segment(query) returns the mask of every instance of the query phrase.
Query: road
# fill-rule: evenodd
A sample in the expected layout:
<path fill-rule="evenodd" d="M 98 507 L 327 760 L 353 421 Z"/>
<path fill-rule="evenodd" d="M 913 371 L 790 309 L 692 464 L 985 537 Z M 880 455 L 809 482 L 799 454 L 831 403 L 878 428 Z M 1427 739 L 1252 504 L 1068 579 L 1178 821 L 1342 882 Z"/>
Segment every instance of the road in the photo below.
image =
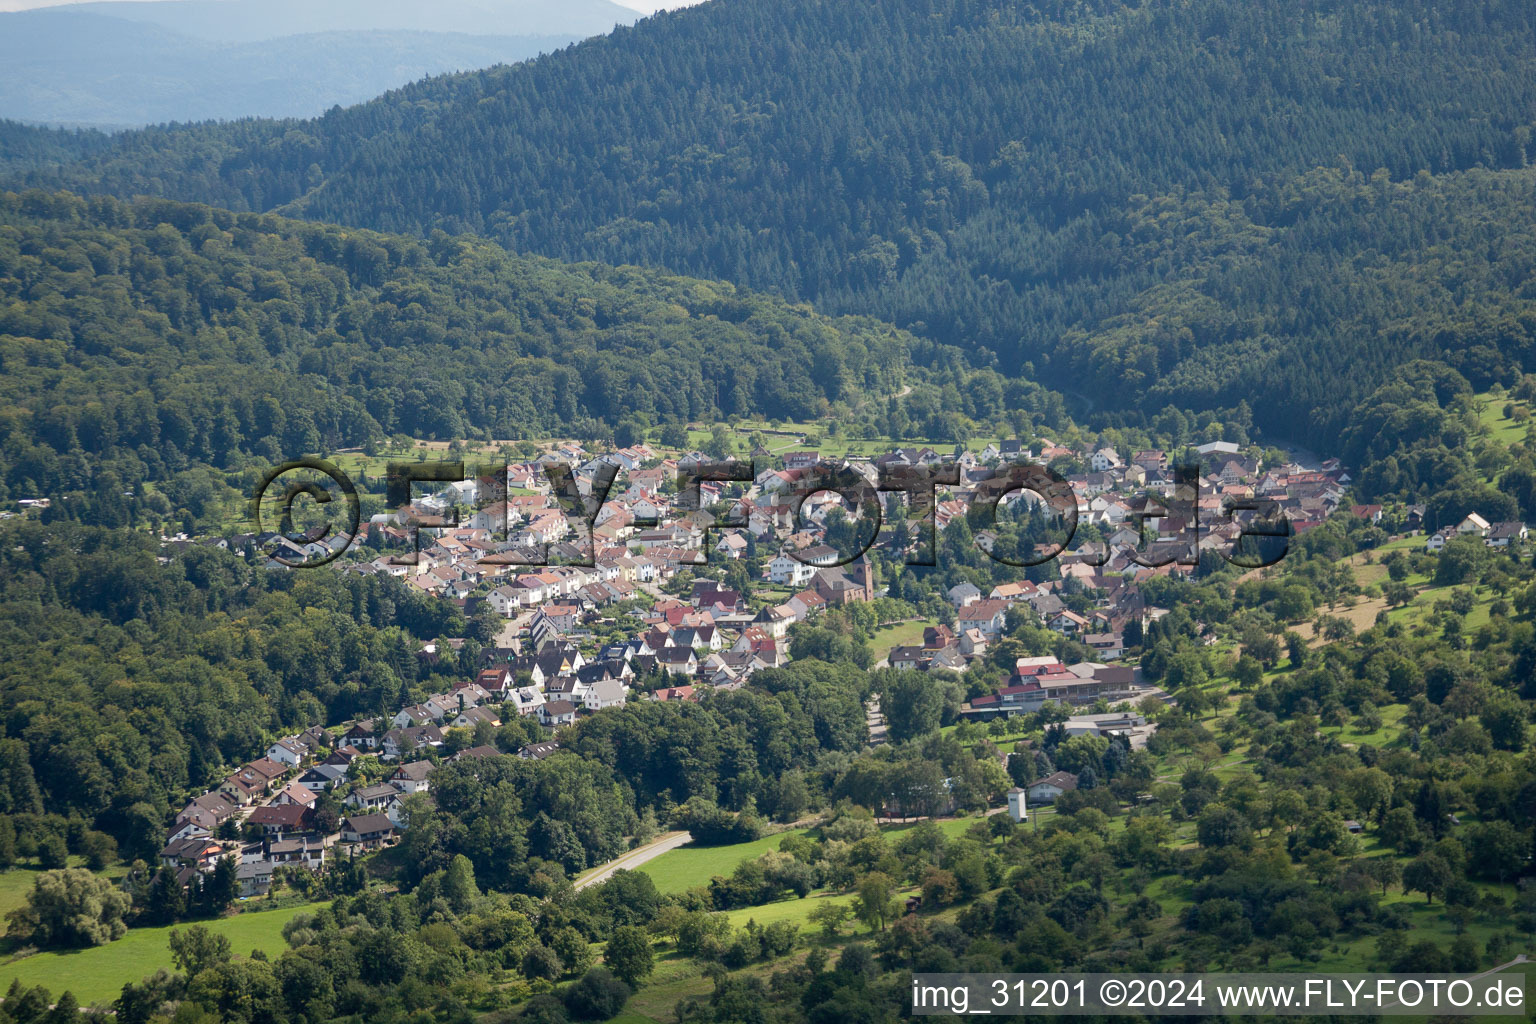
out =
<path fill-rule="evenodd" d="M 632 870 L 662 854 L 686 844 L 692 840 L 691 834 L 685 831 L 667 832 L 654 840 L 628 852 L 621 856 L 605 864 L 599 869 L 577 881 L 573 886 L 578 890 L 606 881 L 618 869 Z"/>

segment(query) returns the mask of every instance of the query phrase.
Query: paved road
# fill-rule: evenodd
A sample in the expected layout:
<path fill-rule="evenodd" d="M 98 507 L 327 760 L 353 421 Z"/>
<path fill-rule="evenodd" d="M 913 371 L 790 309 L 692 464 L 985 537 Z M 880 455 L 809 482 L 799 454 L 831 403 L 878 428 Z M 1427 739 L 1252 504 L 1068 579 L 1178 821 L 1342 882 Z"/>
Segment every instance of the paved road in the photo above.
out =
<path fill-rule="evenodd" d="M 692 840 L 691 834 L 685 831 L 670 832 L 607 863 L 597 870 L 576 882 L 574 888 L 578 890 L 606 881 L 617 869 L 632 870 L 662 854 L 686 844 Z"/>

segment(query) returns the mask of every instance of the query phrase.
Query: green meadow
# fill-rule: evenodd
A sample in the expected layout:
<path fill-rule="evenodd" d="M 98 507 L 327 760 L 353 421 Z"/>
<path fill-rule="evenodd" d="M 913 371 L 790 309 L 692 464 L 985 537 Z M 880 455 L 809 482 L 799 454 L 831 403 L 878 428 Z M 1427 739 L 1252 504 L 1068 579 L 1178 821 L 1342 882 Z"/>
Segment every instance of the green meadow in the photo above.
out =
<path fill-rule="evenodd" d="M 116 998 L 125 984 L 137 981 L 163 967 L 172 968 L 168 933 L 176 926 L 132 929 L 122 938 L 106 945 L 82 950 L 44 952 L 0 964 L 0 989 L 6 988 L 17 978 L 25 985 L 45 987 L 56 996 L 71 990 L 82 1005 L 107 1004 Z M 213 931 L 228 938 L 236 955 L 249 955 L 255 948 L 273 956 L 285 948 L 281 929 L 291 918 L 311 907 L 295 907 L 282 910 L 247 912 L 205 923 Z"/>

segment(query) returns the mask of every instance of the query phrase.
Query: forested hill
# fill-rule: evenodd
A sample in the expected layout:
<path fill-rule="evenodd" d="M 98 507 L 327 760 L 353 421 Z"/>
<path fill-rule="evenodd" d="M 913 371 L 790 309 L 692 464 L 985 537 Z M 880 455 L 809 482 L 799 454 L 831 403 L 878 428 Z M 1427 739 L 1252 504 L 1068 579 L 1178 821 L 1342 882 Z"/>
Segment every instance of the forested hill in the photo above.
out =
<path fill-rule="evenodd" d="M 1253 405 L 1256 423 L 1274 435 L 1326 441 L 1346 409 L 1382 380 L 1381 323 L 1411 318 L 1413 289 L 1370 272 L 1343 286 L 1339 272 L 1382 258 L 1425 280 L 1414 252 L 1457 224 L 1500 221 L 1477 203 L 1480 188 L 1419 193 L 1417 176 L 1523 167 L 1536 103 L 1536 9 L 1522 0 L 1483 2 L 1082 2 L 797 0 L 717 2 L 656 18 L 524 66 L 433 80 L 309 123 L 245 123 L 133 134 L 61 171 L 44 166 L 63 140 L 33 142 L 12 168 L 82 187 L 161 194 L 405 232 L 472 231 L 551 256 L 670 267 L 894 320 L 932 338 L 998 354 L 1002 370 L 1034 369 L 1061 388 L 1119 395 L 1114 407 Z M 1309 207 L 1369 203 L 1371 191 L 1317 176 L 1322 167 L 1414 183 L 1411 196 L 1395 195 L 1390 236 L 1324 231 Z M 1356 286 L 1392 293 L 1367 323 L 1333 323 L 1356 307 Z M 1414 219 L 1428 214 L 1441 226 L 1422 236 Z M 1267 354 L 1293 374 L 1276 381 Z"/>
<path fill-rule="evenodd" d="M 720 420 L 737 413 L 799 419 L 888 408 L 884 399 L 913 381 L 935 417 L 991 417 L 1032 406 L 1040 388 L 990 379 L 991 387 L 966 386 L 963 365 L 900 331 L 865 318 L 829 318 L 727 285 L 636 269 L 564 265 L 539 257 L 514 256 L 489 242 L 437 234 L 422 240 L 164 201 L 0 193 L 0 498 L 115 488 L 96 477 L 105 468 L 118 484 L 168 479 L 201 463 L 233 470 L 403 433 L 419 438 L 611 437 L 621 416 L 640 423 Z M 924 387 L 914 359 L 947 365 L 944 381 Z"/>

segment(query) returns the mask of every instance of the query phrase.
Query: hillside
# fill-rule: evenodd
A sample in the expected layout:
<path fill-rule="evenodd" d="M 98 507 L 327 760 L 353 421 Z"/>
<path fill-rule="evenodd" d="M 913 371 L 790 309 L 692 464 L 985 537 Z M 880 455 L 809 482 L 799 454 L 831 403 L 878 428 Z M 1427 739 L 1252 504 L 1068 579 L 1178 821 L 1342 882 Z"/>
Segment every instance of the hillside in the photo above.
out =
<path fill-rule="evenodd" d="M 395 434 L 439 440 L 550 436 L 611 438 L 618 423 L 711 422 L 737 414 L 797 420 L 885 415 L 885 398 L 913 382 L 918 389 L 904 400 L 917 424 L 954 424 L 950 437 L 964 437 L 964 418 L 1002 417 L 1003 409 L 1060 411 L 1060 399 L 1027 382 L 972 381 L 959 358 L 870 319 L 828 317 L 726 285 L 631 268 L 562 265 L 540 257 L 515 256 L 489 242 L 437 234 L 427 241 L 154 200 L 133 203 L 32 192 L 0 194 L 0 482 L 8 498 L 105 486 L 95 470 L 108 467 L 117 481 L 167 480 L 199 464 L 234 470 L 322 449 L 377 443 Z M 917 362 L 945 367 L 928 387 Z"/>
<path fill-rule="evenodd" d="M 1501 222 L 1475 189 L 1446 204 L 1442 178 L 1475 168 L 1504 172 L 1524 166 L 1535 87 L 1536 17 L 1526 4 L 1160 2 L 1016 5 L 995 0 L 913 0 L 895 5 L 803 0 L 768 5 L 723 0 L 653 19 L 526 65 L 433 80 L 303 125 L 250 124 L 134 134 L 61 172 L 35 153 L 11 161 L 33 180 L 192 199 L 398 231 L 472 231 L 558 258 L 665 266 L 813 301 L 823 310 L 868 312 L 1072 391 L 1124 394 L 1111 417 L 1133 422 L 1172 403 L 1201 410 L 1251 405 L 1256 424 L 1276 437 L 1319 442 L 1404 354 L 1380 351 L 1381 330 L 1414 314 L 1419 250 L 1460 221 Z M 1335 214 L 1369 201 L 1374 188 L 1400 207 L 1386 234 L 1307 215 L 1315 195 Z M 1364 288 L 1368 312 L 1351 324 Z"/>

